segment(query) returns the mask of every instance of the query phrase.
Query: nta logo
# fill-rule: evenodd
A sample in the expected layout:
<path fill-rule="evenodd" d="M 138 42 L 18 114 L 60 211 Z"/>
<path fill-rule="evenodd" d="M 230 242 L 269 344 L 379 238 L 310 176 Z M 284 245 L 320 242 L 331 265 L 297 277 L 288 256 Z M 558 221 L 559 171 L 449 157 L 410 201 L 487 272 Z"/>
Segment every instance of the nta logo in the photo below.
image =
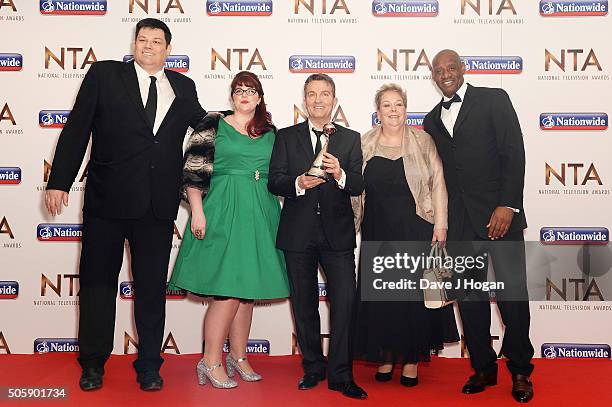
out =
<path fill-rule="evenodd" d="M 310 14 L 315 15 L 315 13 L 326 14 L 334 14 L 339 10 L 343 10 L 345 14 L 351 14 L 349 9 L 346 3 L 349 0 L 293 0 L 294 4 L 293 11 L 294 14 L 299 14 L 302 7 L 307 10 Z M 332 5 L 328 12 L 328 3 Z"/>
<path fill-rule="evenodd" d="M 65 63 L 71 61 L 67 61 L 66 54 L 71 55 L 72 69 L 84 69 L 98 60 L 92 48 L 90 46 L 82 60 L 80 55 L 84 50 L 83 48 L 69 47 L 61 47 L 58 55 L 45 46 L 45 69 L 50 69 L 51 61 L 53 61 L 63 70 L 70 67 L 70 63 L 67 68 Z"/>
<path fill-rule="evenodd" d="M 482 3 L 486 4 L 488 3 L 488 7 L 486 11 L 489 15 L 501 15 L 503 11 L 508 11 L 514 15 L 518 14 L 511 0 L 488 0 L 488 2 L 482 1 Z M 478 15 L 482 15 L 481 2 L 480 0 L 461 0 L 461 14 L 465 15 L 467 7 L 468 6 Z"/>
<path fill-rule="evenodd" d="M 129 0 L 129 13 L 134 13 L 135 6 L 137 6 L 148 15 L 151 12 L 161 13 L 166 14 L 172 9 L 176 9 L 182 14 L 184 14 L 184 10 L 181 4 L 180 0 L 161 0 L 151 1 L 152 4 L 151 9 L 155 4 L 156 6 L 155 10 L 150 9 L 149 4 L 149 0 Z"/>
<path fill-rule="evenodd" d="M 588 67 L 593 67 L 598 71 L 603 71 L 596 54 L 593 49 L 588 50 L 585 58 L 581 55 L 586 53 L 584 49 L 561 49 L 558 57 L 551 51 L 545 49 L 544 61 L 545 69 L 547 72 L 551 70 L 551 62 L 564 72 L 568 69 L 575 72 L 579 71 L 584 72 Z M 566 66 L 566 55 L 572 55 L 572 60 L 573 64 L 571 66 Z"/>

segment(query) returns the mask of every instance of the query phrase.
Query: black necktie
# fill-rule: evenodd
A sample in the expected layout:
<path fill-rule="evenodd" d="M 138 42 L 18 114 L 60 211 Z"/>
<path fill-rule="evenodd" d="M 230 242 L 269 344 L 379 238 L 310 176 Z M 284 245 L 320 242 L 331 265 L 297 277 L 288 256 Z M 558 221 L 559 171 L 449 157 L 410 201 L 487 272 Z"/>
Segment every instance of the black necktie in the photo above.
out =
<path fill-rule="evenodd" d="M 456 94 L 450 99 L 450 100 L 442 102 L 442 107 L 443 107 L 448 110 L 450 108 L 451 104 L 457 102 L 461 102 L 462 100 L 460 96 Z"/>
<path fill-rule="evenodd" d="M 320 152 L 322 147 L 321 142 L 321 135 L 323 135 L 323 131 L 313 129 L 313 132 L 316 136 L 315 155 L 315 156 Z"/>
<path fill-rule="evenodd" d="M 156 76 L 150 76 L 151 81 L 150 83 L 147 101 L 145 107 L 146 115 L 152 128 L 154 128 L 157 105 L 157 97 L 156 80 Z"/>

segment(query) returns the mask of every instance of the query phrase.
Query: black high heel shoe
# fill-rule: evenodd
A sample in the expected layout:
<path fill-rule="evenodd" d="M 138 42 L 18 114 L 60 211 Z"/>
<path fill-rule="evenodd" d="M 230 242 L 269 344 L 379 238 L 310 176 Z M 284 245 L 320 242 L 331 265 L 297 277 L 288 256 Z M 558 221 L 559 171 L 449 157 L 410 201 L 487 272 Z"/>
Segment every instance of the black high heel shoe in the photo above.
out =
<path fill-rule="evenodd" d="M 379 382 L 387 382 L 391 380 L 392 379 L 393 371 L 391 371 L 389 372 L 384 373 L 380 372 L 376 372 L 375 376 L 375 380 Z"/>
<path fill-rule="evenodd" d="M 403 374 L 404 368 L 406 365 L 405 363 L 402 367 L 402 373 L 400 377 L 400 384 L 406 387 L 413 387 L 417 385 L 418 385 L 418 372 L 415 372 L 417 376 L 413 377 L 406 376 Z"/>
<path fill-rule="evenodd" d="M 400 384 L 407 387 L 413 387 L 417 385 L 418 385 L 418 376 L 413 378 L 402 375 L 401 374 L 400 380 Z"/>

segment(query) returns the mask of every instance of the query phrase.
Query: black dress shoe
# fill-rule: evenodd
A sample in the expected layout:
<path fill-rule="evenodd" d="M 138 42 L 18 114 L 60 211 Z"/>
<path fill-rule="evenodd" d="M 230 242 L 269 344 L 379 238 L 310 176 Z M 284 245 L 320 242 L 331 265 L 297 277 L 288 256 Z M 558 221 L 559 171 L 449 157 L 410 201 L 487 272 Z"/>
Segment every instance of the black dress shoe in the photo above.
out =
<path fill-rule="evenodd" d="M 377 371 L 375 375 L 375 380 L 381 382 L 386 382 L 391 380 L 392 378 L 393 371 L 388 372 L 384 373 L 380 372 Z"/>
<path fill-rule="evenodd" d="M 313 388 L 317 386 L 319 382 L 323 380 L 325 378 L 321 376 L 314 374 L 306 374 L 299 380 L 298 385 L 298 389 L 301 390 L 308 390 Z"/>
<path fill-rule="evenodd" d="M 526 403 L 530 401 L 534 396 L 533 385 L 528 376 L 519 374 L 513 376 L 513 380 L 512 395 L 515 400 L 522 403 Z"/>
<path fill-rule="evenodd" d="M 137 377 L 137 381 L 140 385 L 141 390 L 146 391 L 157 391 L 162 389 L 163 385 L 163 380 L 157 371 L 145 371 L 147 372 L 138 373 Z"/>
<path fill-rule="evenodd" d="M 99 367 L 86 367 L 88 368 L 83 368 L 79 383 L 81 390 L 85 391 L 89 391 L 96 390 L 102 388 L 103 382 L 104 369 Z"/>
<path fill-rule="evenodd" d="M 342 392 L 344 396 L 357 399 L 366 399 L 368 396 L 366 392 L 353 381 L 348 382 L 334 383 L 328 383 L 328 387 L 330 390 Z"/>
<path fill-rule="evenodd" d="M 487 386 L 492 386 L 497 384 L 497 371 L 488 373 L 479 372 L 469 377 L 469 378 L 463 387 L 462 393 L 467 394 L 471 394 L 478 393 L 484 391 Z"/>
<path fill-rule="evenodd" d="M 401 375 L 400 380 L 400 384 L 407 387 L 413 387 L 418 385 L 418 377 L 413 378 L 407 376 Z"/>

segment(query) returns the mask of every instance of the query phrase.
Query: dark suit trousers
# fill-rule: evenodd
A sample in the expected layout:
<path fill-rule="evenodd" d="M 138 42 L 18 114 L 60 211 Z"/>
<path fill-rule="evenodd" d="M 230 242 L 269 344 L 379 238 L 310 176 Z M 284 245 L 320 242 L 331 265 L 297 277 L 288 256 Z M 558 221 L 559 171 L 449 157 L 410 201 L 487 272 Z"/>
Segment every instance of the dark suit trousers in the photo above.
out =
<path fill-rule="evenodd" d="M 325 236 L 319 215 L 313 225 L 312 238 L 304 252 L 284 251 L 287 266 L 291 295 L 291 302 L 298 342 L 303 358 L 303 366 L 306 374 L 316 374 L 323 378 L 327 367 L 329 383 L 339 383 L 353 380 L 352 369 L 352 335 L 353 315 L 356 298 L 355 267 L 354 250 L 340 251 L 332 251 Z M 319 300 L 317 270 L 320 262 L 327 280 L 327 296 L 330 307 L 330 341 L 327 364 L 323 355 L 320 330 Z"/>
<path fill-rule="evenodd" d="M 534 367 L 530 362 L 535 352 L 529 337 L 530 313 L 526 285 L 526 269 L 523 231 L 510 234 L 494 242 L 486 241 L 478 236 L 469 220 L 467 212 L 464 212 L 463 230 L 461 240 L 474 242 L 476 252 L 488 251 L 493 264 L 496 281 L 505 283 L 505 290 L 512 290 L 512 300 L 503 301 L 503 292 L 496 300 L 505 328 L 501 352 L 507 359 L 507 367 L 512 374 L 530 375 Z M 473 290 L 465 300 L 458 302 L 465 338 L 473 369 L 478 372 L 492 372 L 497 370 L 496 355 L 491 343 L 490 327 L 491 323 L 491 308 L 488 294 L 481 290 Z M 496 242 L 516 242 L 516 244 L 503 243 L 496 245 Z M 480 276 L 482 280 L 486 280 L 486 276 Z M 516 298 L 520 293 L 520 299 Z"/>
<path fill-rule="evenodd" d="M 137 371 L 159 370 L 163 360 L 160 355 L 165 319 L 165 296 L 169 258 L 173 233 L 173 220 L 157 220 L 150 209 L 145 216 L 139 219 L 107 219 L 84 214 L 82 245 L 80 263 L 79 341 L 80 353 L 78 360 L 82 367 L 103 366 L 113 349 L 118 280 L 123 258 L 125 239 L 129 242 L 131 265 L 135 293 L 134 300 L 135 323 L 138 335 L 138 357 L 134 364 Z"/>

